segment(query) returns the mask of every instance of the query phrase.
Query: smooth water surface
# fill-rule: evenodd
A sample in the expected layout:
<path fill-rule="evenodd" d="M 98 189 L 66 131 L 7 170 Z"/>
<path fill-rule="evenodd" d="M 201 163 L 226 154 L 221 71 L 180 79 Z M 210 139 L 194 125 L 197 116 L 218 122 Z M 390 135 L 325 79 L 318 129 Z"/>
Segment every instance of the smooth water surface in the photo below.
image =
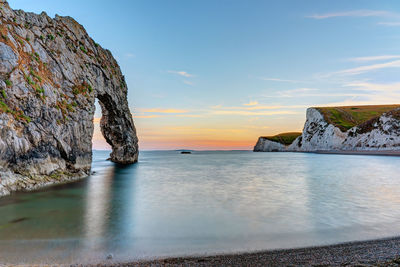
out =
<path fill-rule="evenodd" d="M 317 245 L 400 235 L 400 157 L 345 155 L 326 155 L 302 153 L 255 153 L 247 151 L 215 152 L 194 152 L 187 156 L 174 151 L 140 152 L 140 163 L 126 167 L 120 167 L 106 160 L 109 152 L 94 151 L 93 170 L 97 173 L 81 181 L 32 193 L 19 193 L 0 199 L 0 263 L 87 262 L 104 260 L 109 254 L 113 254 L 113 261 L 120 261 L 157 257 L 247 251 Z"/>

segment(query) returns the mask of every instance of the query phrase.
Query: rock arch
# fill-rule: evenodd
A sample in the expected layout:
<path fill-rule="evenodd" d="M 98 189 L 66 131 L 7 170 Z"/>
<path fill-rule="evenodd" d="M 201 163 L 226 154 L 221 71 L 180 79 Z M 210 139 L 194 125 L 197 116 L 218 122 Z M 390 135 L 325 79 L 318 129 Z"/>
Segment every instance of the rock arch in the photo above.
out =
<path fill-rule="evenodd" d="M 128 164 L 137 162 L 138 158 L 138 142 L 136 134 L 136 131 L 128 105 L 125 97 L 119 98 L 116 93 L 112 94 L 105 92 L 97 92 L 97 98 L 102 110 L 102 116 L 100 122 L 101 131 L 108 144 L 112 147 L 111 160 L 114 162 L 122 164 Z"/>
<path fill-rule="evenodd" d="M 131 164 L 138 160 L 138 141 L 134 124 L 127 100 L 127 86 L 119 66 L 112 54 L 91 39 L 83 27 L 72 18 L 56 16 L 52 19 L 44 13 L 39 14 L 27 13 L 21 10 L 12 10 L 5 0 L 0 0 L 0 162 L 0 196 L 19 190 L 29 190 L 56 183 L 72 181 L 90 175 L 92 155 L 93 120 L 95 108 L 95 99 L 98 98 L 102 111 L 100 126 L 103 135 L 112 148 L 111 161 L 122 164 Z"/>

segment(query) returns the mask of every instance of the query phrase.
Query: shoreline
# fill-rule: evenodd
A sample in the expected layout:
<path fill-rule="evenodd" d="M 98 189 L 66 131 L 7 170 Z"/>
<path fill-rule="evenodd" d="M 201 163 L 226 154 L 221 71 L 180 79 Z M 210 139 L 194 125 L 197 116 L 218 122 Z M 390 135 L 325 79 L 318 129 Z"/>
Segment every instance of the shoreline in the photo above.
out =
<path fill-rule="evenodd" d="M 374 266 L 378 265 L 382 266 L 400 266 L 400 236 L 396 237 L 363 241 L 356 241 L 329 245 L 300 248 L 271 250 L 252 252 L 199 256 L 167 257 L 158 259 L 123 262 L 104 262 L 100 264 L 86 265 L 84 266 L 135 266 L 139 267 L 146 266 L 211 266 Z"/>
<path fill-rule="evenodd" d="M 255 153 L 300 153 L 321 154 L 326 154 L 347 155 L 359 155 L 380 156 L 390 156 L 399 157 L 400 155 L 400 150 L 383 150 L 379 151 L 373 150 L 370 151 L 366 150 L 326 150 L 304 151 L 292 151 L 288 150 L 286 151 L 252 151 Z"/>
<path fill-rule="evenodd" d="M 19 174 L 11 173 L 10 172 L 6 173 L 0 171 L 0 199 L 11 195 L 17 193 L 23 192 L 27 193 L 34 192 L 47 189 L 55 186 L 77 182 L 86 178 L 92 175 L 83 172 L 75 173 L 64 174 L 52 175 L 24 176 Z"/>
<path fill-rule="evenodd" d="M 392 151 L 386 150 L 388 151 L 370 151 L 364 150 L 365 151 L 350 150 L 325 150 L 318 150 L 314 152 L 310 152 L 308 153 L 323 154 L 330 154 L 349 155 L 364 155 L 383 156 L 400 156 L 400 151 Z"/>

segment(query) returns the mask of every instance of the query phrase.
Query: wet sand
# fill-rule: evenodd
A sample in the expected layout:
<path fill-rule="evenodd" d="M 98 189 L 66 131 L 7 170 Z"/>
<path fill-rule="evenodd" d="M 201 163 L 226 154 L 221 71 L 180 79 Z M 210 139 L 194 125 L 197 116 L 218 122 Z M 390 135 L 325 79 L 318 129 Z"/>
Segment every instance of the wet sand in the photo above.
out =
<path fill-rule="evenodd" d="M 400 237 L 385 239 L 345 243 L 334 245 L 293 249 L 278 250 L 249 253 L 233 254 L 210 256 L 188 257 L 167 258 L 148 261 L 129 262 L 123 263 L 110 262 L 92 266 L 136 266 L 140 267 L 145 266 L 225 266 L 400 266 Z"/>

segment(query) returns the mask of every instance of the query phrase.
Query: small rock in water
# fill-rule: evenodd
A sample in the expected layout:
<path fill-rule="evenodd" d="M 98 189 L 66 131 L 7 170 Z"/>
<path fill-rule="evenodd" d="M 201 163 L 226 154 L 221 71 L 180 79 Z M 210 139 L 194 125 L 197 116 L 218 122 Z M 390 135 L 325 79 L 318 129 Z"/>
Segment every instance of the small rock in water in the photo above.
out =
<path fill-rule="evenodd" d="M 17 223 L 30 219 L 26 217 L 21 217 L 23 218 L 18 218 L 10 221 L 9 223 Z"/>
<path fill-rule="evenodd" d="M 114 257 L 112 256 L 114 255 L 110 254 L 105 258 L 108 259 L 112 259 Z"/>

